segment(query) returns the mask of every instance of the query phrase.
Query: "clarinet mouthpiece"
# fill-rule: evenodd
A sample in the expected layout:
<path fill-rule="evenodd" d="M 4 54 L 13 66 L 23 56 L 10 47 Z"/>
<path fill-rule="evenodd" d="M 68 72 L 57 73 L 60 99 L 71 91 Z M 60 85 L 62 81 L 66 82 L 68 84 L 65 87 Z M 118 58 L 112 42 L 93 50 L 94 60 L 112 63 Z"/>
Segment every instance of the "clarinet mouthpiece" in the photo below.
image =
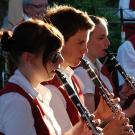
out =
<path fill-rule="evenodd" d="M 106 54 L 107 53 L 111 53 L 107 50 L 109 49 L 105 49 Z"/>

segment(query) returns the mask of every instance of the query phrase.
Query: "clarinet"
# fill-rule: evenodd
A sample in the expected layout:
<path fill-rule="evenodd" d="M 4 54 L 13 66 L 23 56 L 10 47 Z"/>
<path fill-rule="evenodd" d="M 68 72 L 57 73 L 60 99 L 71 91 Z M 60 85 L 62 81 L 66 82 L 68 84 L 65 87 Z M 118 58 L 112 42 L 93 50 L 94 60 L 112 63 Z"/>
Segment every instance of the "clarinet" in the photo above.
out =
<path fill-rule="evenodd" d="M 83 58 L 81 60 L 81 64 L 83 68 L 87 71 L 89 76 L 94 83 L 96 87 L 97 86 L 99 89 L 100 94 L 106 102 L 109 107 L 113 113 L 117 114 L 117 113 L 121 111 L 121 109 L 119 105 L 118 104 L 114 104 L 110 98 L 110 93 L 104 85 L 100 78 L 98 76 L 95 72 L 93 68 L 91 67 L 89 62 Z"/>
<path fill-rule="evenodd" d="M 105 85 L 98 76 L 95 72 L 93 68 L 91 67 L 89 62 L 83 58 L 81 58 L 81 64 L 86 71 L 87 71 L 89 76 L 94 83 L 96 87 L 97 86 L 99 89 L 100 95 L 101 95 L 107 104 L 108 106 L 115 115 L 116 117 L 118 113 L 122 111 L 122 109 L 119 104 L 117 104 L 113 103 L 111 99 L 110 100 L 110 95 L 108 94 L 110 94 L 108 90 L 105 86 Z M 129 131 L 131 134 L 134 133 L 132 129 L 129 130 Z M 120 119 L 122 118 L 121 116 Z"/>
<path fill-rule="evenodd" d="M 92 129 L 92 131 L 94 134 L 95 135 L 103 135 L 103 134 L 100 127 L 98 127 L 94 124 L 92 120 L 93 120 L 93 117 L 88 111 L 82 104 L 80 101 L 78 96 L 75 90 L 71 87 L 63 73 L 59 72 L 61 71 L 56 70 L 56 74 L 58 78 L 59 78 L 61 82 L 64 86 L 70 98 L 78 110 L 81 116 L 86 123 L 89 129 Z"/>
<path fill-rule="evenodd" d="M 8 62 L 7 57 L 7 53 L 2 50 L 1 45 L 0 47 L 0 58 L 2 62 L 1 61 L 2 69 L 1 75 L 0 78 L 1 76 L 0 80 L 1 86 L 0 87 L 3 88 L 4 88 L 4 87 L 8 80 L 9 77 L 8 66 L 7 62 L 8 64 L 7 60 Z"/>
<path fill-rule="evenodd" d="M 132 89 L 135 94 L 135 82 L 131 76 L 129 75 L 127 75 L 127 74 L 123 68 L 121 67 L 120 63 L 116 60 L 115 56 L 111 54 L 107 49 L 106 51 L 107 55 L 109 59 L 112 63 L 112 64 L 119 72 L 123 77 L 129 86 L 131 89 L 132 87 Z"/>

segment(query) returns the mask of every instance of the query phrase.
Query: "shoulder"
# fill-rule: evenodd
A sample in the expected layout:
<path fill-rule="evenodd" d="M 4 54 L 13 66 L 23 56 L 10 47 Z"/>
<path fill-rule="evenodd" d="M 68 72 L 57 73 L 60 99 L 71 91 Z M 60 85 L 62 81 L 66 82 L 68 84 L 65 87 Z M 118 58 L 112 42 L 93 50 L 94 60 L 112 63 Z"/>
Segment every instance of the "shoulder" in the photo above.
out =
<path fill-rule="evenodd" d="M 0 97 L 0 127 L 4 128 L 4 131 L 8 133 L 9 131 L 11 135 L 20 134 L 27 134 L 25 133 L 35 134 L 35 130 L 33 124 L 34 126 L 34 121 L 32 113 L 31 107 L 27 99 L 21 95 L 20 94 L 11 92 L 12 93 L 7 93 L 1 96 Z M 10 130 L 11 129 L 13 130 Z"/>
<path fill-rule="evenodd" d="M 118 49 L 118 52 L 121 51 L 125 50 L 126 51 L 129 49 L 134 49 L 132 44 L 131 41 L 128 40 L 126 41 L 121 45 L 120 46 Z"/>
<path fill-rule="evenodd" d="M 8 118 L 11 116 L 15 117 L 19 116 L 23 116 L 25 114 L 29 112 L 31 115 L 31 107 L 29 101 L 24 97 L 18 93 L 12 92 L 11 92 L 0 96 L 0 120 L 2 116 L 3 118 L 5 117 L 7 119 L 6 117 L 8 116 Z"/>
<path fill-rule="evenodd" d="M 16 92 L 8 92 L 10 93 L 6 93 L 0 96 L 0 103 L 4 104 L 8 104 L 12 102 L 26 102 L 27 100 L 25 97 L 20 94 Z"/>

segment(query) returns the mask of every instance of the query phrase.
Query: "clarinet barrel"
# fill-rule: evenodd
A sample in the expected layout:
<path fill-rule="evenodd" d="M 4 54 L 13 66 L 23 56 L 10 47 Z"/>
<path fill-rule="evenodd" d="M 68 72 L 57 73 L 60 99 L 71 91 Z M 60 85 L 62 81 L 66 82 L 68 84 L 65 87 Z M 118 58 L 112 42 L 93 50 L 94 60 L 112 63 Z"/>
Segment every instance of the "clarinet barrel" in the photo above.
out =
<path fill-rule="evenodd" d="M 132 87 L 132 89 L 135 94 L 135 81 L 132 76 L 128 75 L 125 70 L 124 70 L 120 64 L 116 59 L 114 55 L 113 55 L 107 50 L 106 49 L 107 55 L 112 64 L 115 68 L 115 70 L 116 68 L 125 80 L 129 86 L 131 89 Z"/>
<path fill-rule="evenodd" d="M 84 121 L 86 121 L 86 123 L 89 129 L 91 129 L 94 134 L 95 135 L 103 135 L 101 128 L 95 125 L 95 123 L 93 121 L 93 117 L 88 111 L 82 104 L 81 101 L 80 101 L 78 96 L 75 90 L 71 87 L 66 78 L 60 71 L 56 70 L 56 74 L 59 79 L 64 86 L 68 94 L 68 95 L 74 104 L 81 116 Z"/>

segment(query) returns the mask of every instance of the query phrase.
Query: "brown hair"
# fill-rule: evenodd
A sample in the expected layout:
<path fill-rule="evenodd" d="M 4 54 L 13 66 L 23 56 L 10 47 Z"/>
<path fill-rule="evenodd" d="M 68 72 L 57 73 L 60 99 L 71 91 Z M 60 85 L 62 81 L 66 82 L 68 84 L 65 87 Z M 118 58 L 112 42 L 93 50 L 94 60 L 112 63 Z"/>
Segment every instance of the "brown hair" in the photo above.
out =
<path fill-rule="evenodd" d="M 55 6 L 47 10 L 47 12 L 44 17 L 43 19 L 46 21 L 47 20 L 49 20 L 52 24 L 58 28 L 63 35 L 66 42 L 72 35 L 73 35 L 80 30 L 85 30 L 89 29 L 92 30 L 94 26 L 94 24 L 90 18 L 89 17 L 87 13 L 82 11 L 78 9 L 75 9 L 74 7 L 63 5 L 55 5 Z"/>
<path fill-rule="evenodd" d="M 12 56 L 14 61 L 16 64 L 19 63 L 19 58 L 22 54 L 24 52 L 28 52 L 36 54 L 41 53 L 39 52 L 43 51 L 43 62 L 44 66 L 46 64 L 48 55 L 52 52 L 59 49 L 63 46 L 64 42 L 64 40 L 62 34 L 53 26 L 51 24 L 45 23 L 43 21 L 35 19 L 31 19 L 27 21 L 22 23 L 16 27 L 12 35 L 11 36 L 8 32 L 4 32 L 1 38 L 2 48 L 4 51 L 8 51 L 11 55 Z"/>
<path fill-rule="evenodd" d="M 95 26 L 99 24 L 103 24 L 107 29 L 108 23 L 107 21 L 106 18 L 92 15 L 89 15 L 89 16 L 93 22 L 94 22 Z M 92 35 L 92 31 L 91 34 L 89 35 Z"/>

